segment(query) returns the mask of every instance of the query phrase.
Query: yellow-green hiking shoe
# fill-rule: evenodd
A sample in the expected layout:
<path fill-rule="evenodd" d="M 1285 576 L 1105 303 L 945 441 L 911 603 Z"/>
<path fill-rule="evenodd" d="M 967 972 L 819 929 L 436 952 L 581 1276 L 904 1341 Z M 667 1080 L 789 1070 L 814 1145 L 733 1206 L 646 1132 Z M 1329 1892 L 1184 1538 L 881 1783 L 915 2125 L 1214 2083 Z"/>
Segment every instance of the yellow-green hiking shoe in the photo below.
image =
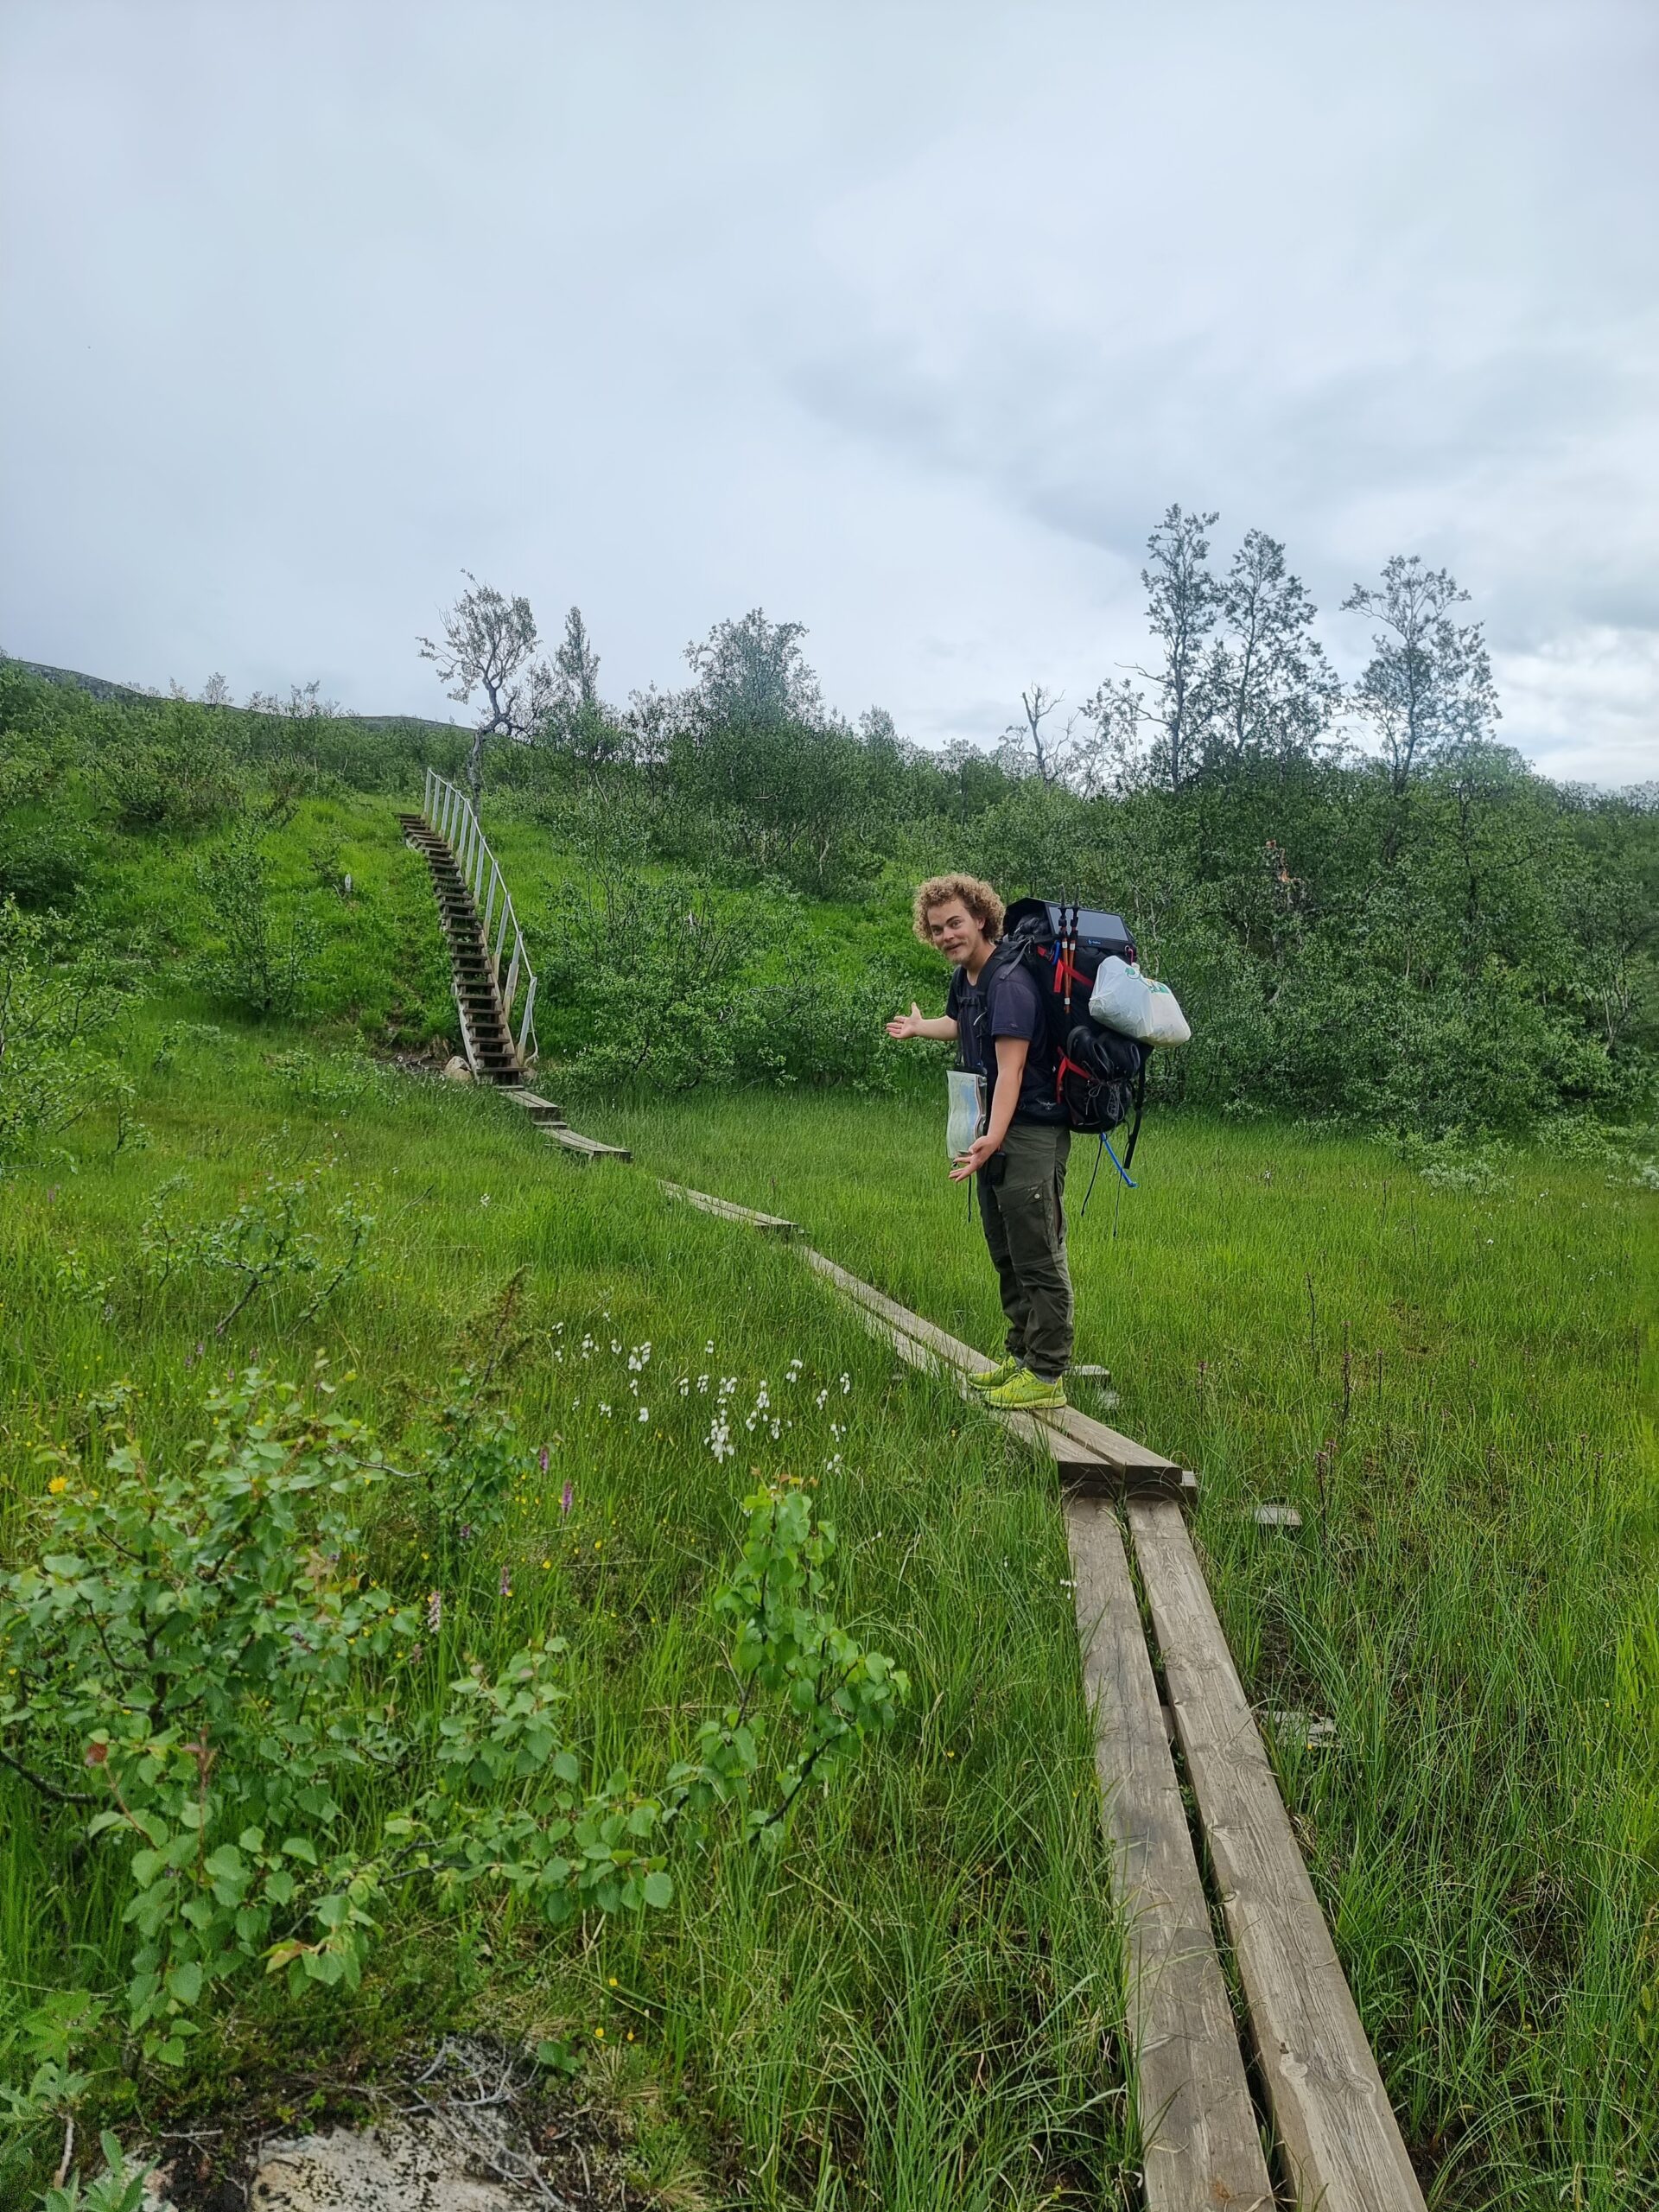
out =
<path fill-rule="evenodd" d="M 979 1371 L 969 1377 L 970 1387 L 978 1391 L 988 1392 L 1007 1383 L 1020 1370 L 1021 1363 L 1016 1357 L 1008 1355 L 995 1367 Z"/>
<path fill-rule="evenodd" d="M 1066 1408 L 1067 1400 L 1063 1378 L 1046 1382 L 1022 1365 L 1007 1382 L 986 1392 L 985 1402 L 992 1408 L 1001 1410 L 1054 1410 Z"/>

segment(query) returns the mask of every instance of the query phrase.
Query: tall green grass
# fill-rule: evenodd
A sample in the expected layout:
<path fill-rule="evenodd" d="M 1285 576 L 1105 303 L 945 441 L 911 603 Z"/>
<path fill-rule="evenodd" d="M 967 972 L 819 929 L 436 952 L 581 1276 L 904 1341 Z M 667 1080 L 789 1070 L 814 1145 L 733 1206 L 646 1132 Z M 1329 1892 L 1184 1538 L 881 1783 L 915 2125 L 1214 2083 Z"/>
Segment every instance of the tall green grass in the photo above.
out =
<path fill-rule="evenodd" d="M 156 1071 L 156 1020 L 146 1017 L 127 1051 L 151 1142 L 116 1154 L 101 1124 L 81 1130 L 76 1156 L 8 1177 L 0 1231 L 0 1465 L 9 1554 L 49 1527 L 41 1449 L 82 1440 L 89 1397 L 130 1382 L 146 1453 L 176 1453 L 197 1433 L 205 1376 L 251 1358 L 298 1371 L 326 1351 L 344 1402 L 397 1440 L 419 1432 L 424 1394 L 457 1364 L 505 1344 L 500 1377 L 530 1445 L 549 1444 L 550 1464 L 498 1548 L 443 1562 L 416 1507 L 390 1509 L 375 1535 L 384 1578 L 417 1596 L 444 1580 L 446 1646 L 410 1697 L 474 1653 L 490 1665 L 550 1624 L 569 1638 L 588 1758 L 658 1772 L 726 1692 L 702 1599 L 734 1548 L 753 1471 L 810 1475 L 839 1536 L 838 1606 L 910 1669 L 913 1701 L 899 1732 L 804 1819 L 779 1860 L 734 1844 L 682 1869 L 676 1906 L 658 1919 L 557 1939 L 497 1904 L 442 1915 L 416 1891 L 399 1902 L 360 1998 L 292 2009 L 275 1989 L 242 1989 L 180 2076 L 124 2080 L 106 2042 L 99 2106 L 153 2126 L 304 2069 L 368 2067 L 414 2033 L 451 2024 L 578 2038 L 638 2115 L 641 2171 L 674 2178 L 680 2202 L 724 2202 L 725 2176 L 743 2175 L 747 2202 L 912 2206 L 1110 2201 L 1125 2194 L 1135 2153 L 1111 2050 L 1120 1967 L 1092 1797 L 1090 1734 L 1077 1688 L 1063 1537 L 1045 1471 L 880 1351 L 799 1262 L 667 1200 L 644 1174 L 575 1167 L 494 1096 L 390 1074 L 328 1113 L 295 1096 L 279 1037 L 185 1035 Z M 169 1175 L 188 1178 L 168 1203 L 194 1219 L 225 1213 L 265 1173 L 323 1160 L 327 1190 L 354 1187 L 379 1216 L 371 1269 L 302 1332 L 255 1303 L 219 1338 L 225 1288 L 187 1276 L 149 1292 L 139 1282 L 135 1224 Z M 0 1777 L 0 1928 L 10 2024 L 53 1987 L 120 1987 L 123 1887 L 10 1777 Z M 736 1457 L 717 1461 L 704 1440 L 722 1377 L 734 1377 Z M 523 1272 L 505 1334 L 502 1293 Z M 747 1428 L 763 1380 L 772 1407 Z"/>
<path fill-rule="evenodd" d="M 1074 1152 L 1071 1240 L 1082 1357 L 1110 1364 L 1121 1427 L 1203 1472 L 1196 1529 L 1239 1667 L 1260 1708 L 1334 1721 L 1335 1747 L 1308 1750 L 1294 1724 L 1278 1732 L 1284 1787 L 1365 2021 L 1433 2202 L 1636 2204 L 1659 2199 L 1659 1492 L 1653 1448 L 1656 1198 L 1622 1176 L 1518 1153 L 1508 1184 L 1484 1196 L 1433 1186 L 1377 1144 L 1169 1115 L 1147 1123 L 1130 1192 L 1107 1165 L 1084 1215 L 1088 1151 Z M 595 1126 L 632 1144 L 640 1163 L 793 1218 L 848 1267 L 988 1350 L 1000 1341 L 994 1281 L 959 1187 L 946 1181 L 940 1105 L 753 1100 L 594 1106 Z M 1252 1509 L 1271 1500 L 1300 1509 L 1299 1533 L 1263 1531 Z"/>
<path fill-rule="evenodd" d="M 501 1907 L 404 1899 L 356 2000 L 244 1992 L 176 2079 L 125 2079 L 107 2042 L 99 2108 L 153 2126 L 313 2069 L 371 2068 L 411 2035 L 458 2024 L 580 2037 L 634 2121 L 640 2171 L 677 2202 L 908 2208 L 1133 2202 L 1137 2152 L 1116 2038 L 1120 1974 L 1052 1474 L 885 1352 L 788 1251 L 668 1200 L 654 1173 L 790 1216 L 843 1264 L 988 1350 L 999 1334 L 993 1281 L 931 1103 L 751 1095 L 572 1102 L 593 1132 L 632 1143 L 638 1166 L 582 1167 L 544 1145 L 501 1100 L 390 1072 L 368 1084 L 283 1061 L 318 1039 L 245 1029 L 183 991 L 177 960 L 124 1047 L 149 1144 L 116 1154 L 106 1120 L 0 1184 L 0 1535 L 9 1556 L 41 1536 L 41 1446 L 80 1442 L 89 1397 L 130 1380 L 146 1450 L 173 1453 L 197 1433 L 206 1375 L 253 1357 L 296 1371 L 326 1351 L 345 1400 L 397 1441 L 418 1432 L 427 1393 L 498 1339 L 505 1287 L 523 1273 L 498 1381 L 550 1469 L 494 1554 L 435 1564 L 418 1514 L 390 1510 L 377 1535 L 387 1577 L 416 1595 L 445 1575 L 447 1654 L 496 1661 L 550 1623 L 571 1639 L 589 1756 L 651 1767 L 723 1692 L 701 1599 L 732 1548 L 751 1467 L 811 1473 L 840 1537 L 839 1604 L 914 1681 L 906 1718 L 772 1862 L 731 1847 L 691 1870 L 661 1920 L 554 1940 Z M 1239 1667 L 1258 1706 L 1334 1721 L 1330 1748 L 1276 1732 L 1283 1786 L 1433 2206 L 1643 2209 L 1659 2200 L 1659 1615 L 1653 1425 L 1654 1197 L 1594 1169 L 1520 1152 L 1508 1185 L 1484 1196 L 1433 1187 L 1379 1145 L 1170 1115 L 1148 1122 L 1132 1193 L 1105 1166 L 1084 1217 L 1079 1147 L 1071 1207 L 1081 1356 L 1114 1369 L 1117 1424 L 1201 1471 L 1197 1533 Z M 425 878 L 377 800 L 311 801 L 278 839 L 283 869 L 326 920 L 321 1029 L 410 1045 L 442 1038 L 448 996 Z M 160 1185 L 192 1219 L 224 1215 L 267 1173 L 319 1161 L 378 1214 L 371 1269 L 304 1330 L 256 1304 L 220 1338 L 223 1294 L 193 1278 L 143 1289 L 137 1226 Z M 125 1897 L 97 1853 L 79 1857 L 19 1782 L 0 1775 L 0 2034 L 52 1987 L 119 1987 Z M 187 849 L 127 842 L 111 855 L 104 895 L 181 956 L 195 940 Z M 736 1459 L 708 1450 L 702 1373 L 779 1399 L 792 1359 L 791 1430 L 735 1424 Z M 651 1341 L 652 1421 L 630 1420 L 626 1350 Z M 1262 1532 L 1249 1509 L 1267 1498 L 1299 1506 L 1299 1533 Z M 539 893 L 505 854 L 521 910 Z"/>

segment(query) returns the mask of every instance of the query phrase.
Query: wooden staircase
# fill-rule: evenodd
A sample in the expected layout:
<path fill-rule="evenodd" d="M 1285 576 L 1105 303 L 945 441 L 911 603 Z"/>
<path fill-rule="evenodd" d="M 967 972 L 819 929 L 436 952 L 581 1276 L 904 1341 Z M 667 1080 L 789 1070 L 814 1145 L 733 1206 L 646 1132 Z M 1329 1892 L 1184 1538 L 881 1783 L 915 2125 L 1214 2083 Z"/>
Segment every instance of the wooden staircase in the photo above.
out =
<path fill-rule="evenodd" d="M 571 1128 L 560 1105 L 531 1090 L 525 1079 L 535 1060 L 533 1016 L 537 987 L 510 897 L 469 803 L 458 789 L 428 768 L 424 811 L 397 816 L 406 842 L 424 855 L 429 870 L 451 963 L 453 985 L 467 1064 L 478 1081 L 499 1087 L 545 1137 L 580 1160 L 632 1159 L 627 1148 L 609 1145 Z M 515 1000 L 522 982 L 524 994 L 517 1038 L 513 1033 Z"/>
<path fill-rule="evenodd" d="M 468 1063 L 478 1080 L 512 1087 L 524 1083 L 524 1068 L 513 1038 L 486 937 L 483 921 L 450 845 L 416 813 L 400 813 L 398 818 L 405 840 L 425 857 L 430 872 L 442 930 L 450 957 L 454 987 Z"/>

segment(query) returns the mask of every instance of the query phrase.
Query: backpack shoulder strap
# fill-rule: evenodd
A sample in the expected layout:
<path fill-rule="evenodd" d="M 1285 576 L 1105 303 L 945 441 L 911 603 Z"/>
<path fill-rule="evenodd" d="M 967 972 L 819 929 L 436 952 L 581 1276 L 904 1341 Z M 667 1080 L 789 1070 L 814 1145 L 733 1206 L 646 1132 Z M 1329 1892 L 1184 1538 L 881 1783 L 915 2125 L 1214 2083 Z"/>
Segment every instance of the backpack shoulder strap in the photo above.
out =
<path fill-rule="evenodd" d="M 1147 1068 L 1150 1048 L 1142 1047 L 1140 1065 L 1135 1079 L 1135 1111 L 1130 1136 L 1128 1141 L 1123 1165 L 1124 1173 L 1132 1163 L 1141 1122 L 1144 1102 Z"/>

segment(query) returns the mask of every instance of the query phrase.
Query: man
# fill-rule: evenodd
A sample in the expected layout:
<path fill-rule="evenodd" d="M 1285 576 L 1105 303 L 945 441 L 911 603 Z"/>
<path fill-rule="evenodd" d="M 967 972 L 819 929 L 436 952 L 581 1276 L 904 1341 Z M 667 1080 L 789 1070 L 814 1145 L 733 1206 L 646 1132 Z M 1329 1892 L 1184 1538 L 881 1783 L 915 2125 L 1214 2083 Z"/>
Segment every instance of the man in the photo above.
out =
<path fill-rule="evenodd" d="M 998 1366 L 973 1378 L 990 1405 L 1005 1409 L 1061 1408 L 1066 1403 L 1064 1379 L 1073 1350 L 1073 1300 L 1066 1255 L 1063 1197 L 1071 1132 L 1056 1095 L 1056 1072 L 1036 981 L 1022 961 L 991 959 L 1001 931 L 1004 905 L 992 887 L 969 875 L 952 874 L 929 879 L 914 894 L 915 934 L 940 951 L 954 969 L 943 1018 L 925 1018 L 917 1005 L 887 1025 L 890 1036 L 957 1041 L 960 1065 L 984 1080 L 988 1109 L 982 1133 L 951 1170 L 953 1181 L 977 1176 L 980 1217 L 999 1281 L 1007 1325 L 1007 1356 Z"/>

